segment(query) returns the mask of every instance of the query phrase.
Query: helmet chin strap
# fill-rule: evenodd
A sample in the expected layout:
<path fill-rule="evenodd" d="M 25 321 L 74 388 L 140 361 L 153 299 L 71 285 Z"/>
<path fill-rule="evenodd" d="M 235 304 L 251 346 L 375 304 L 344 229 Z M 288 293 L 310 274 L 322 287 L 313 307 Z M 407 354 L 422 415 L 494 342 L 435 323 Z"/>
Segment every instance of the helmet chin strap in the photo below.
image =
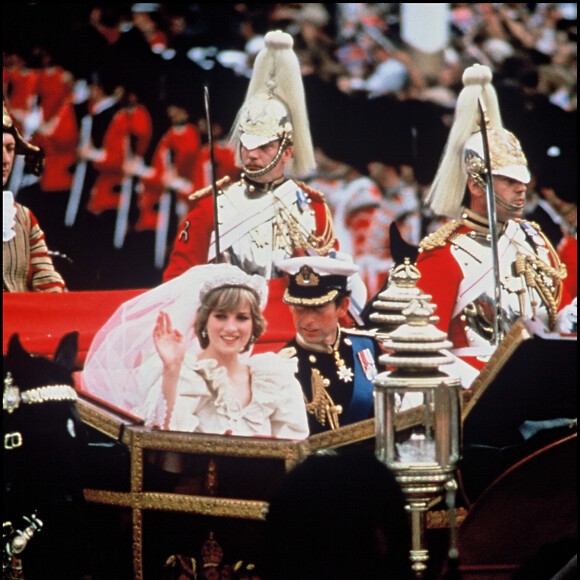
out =
<path fill-rule="evenodd" d="M 265 167 L 261 169 L 255 171 L 249 170 L 244 164 L 243 168 L 245 174 L 249 179 L 254 180 L 265 175 L 274 169 L 280 160 L 283 153 L 286 148 L 290 142 L 288 136 L 285 134 L 280 143 L 278 151 L 270 163 Z"/>
<path fill-rule="evenodd" d="M 494 199 L 497 204 L 501 206 L 505 209 L 511 212 L 517 212 L 521 210 L 521 206 L 511 203 L 505 200 L 501 197 L 494 191 Z M 486 186 L 484 177 L 480 174 L 475 172 L 468 175 L 473 178 L 476 184 L 484 190 Z"/>
<path fill-rule="evenodd" d="M 519 205 L 513 204 L 507 201 L 502 198 L 495 192 L 494 193 L 494 198 L 497 204 L 501 206 L 505 209 L 511 212 L 516 212 L 521 210 L 523 208 Z"/>

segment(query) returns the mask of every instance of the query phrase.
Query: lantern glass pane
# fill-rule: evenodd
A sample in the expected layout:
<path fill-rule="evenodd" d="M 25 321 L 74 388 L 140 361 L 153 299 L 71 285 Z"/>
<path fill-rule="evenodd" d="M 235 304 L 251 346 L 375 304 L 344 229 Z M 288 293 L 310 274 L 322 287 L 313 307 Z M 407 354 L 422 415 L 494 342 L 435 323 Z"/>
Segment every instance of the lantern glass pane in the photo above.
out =
<path fill-rule="evenodd" d="M 375 390 L 375 424 L 376 428 L 375 453 L 378 459 L 384 463 L 389 464 L 393 462 L 395 457 L 395 417 L 396 411 L 399 405 L 397 396 L 392 392 L 385 390 Z"/>
<path fill-rule="evenodd" d="M 432 405 L 433 393 L 429 390 L 416 392 L 404 393 L 403 401 L 411 396 L 416 404 L 421 406 L 423 423 L 416 426 L 402 437 L 397 443 L 397 449 L 398 459 L 401 463 L 408 464 L 432 464 L 436 462 L 436 447 L 434 434 L 435 420 L 433 413 L 433 403 Z"/>

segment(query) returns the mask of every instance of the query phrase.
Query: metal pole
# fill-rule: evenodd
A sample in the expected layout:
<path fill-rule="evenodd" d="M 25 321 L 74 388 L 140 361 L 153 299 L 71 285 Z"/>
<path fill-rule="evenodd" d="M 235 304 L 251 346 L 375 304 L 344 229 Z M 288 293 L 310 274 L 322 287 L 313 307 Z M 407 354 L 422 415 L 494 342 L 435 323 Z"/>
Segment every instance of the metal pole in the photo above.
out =
<path fill-rule="evenodd" d="M 212 128 L 210 116 L 209 90 L 206 85 L 204 88 L 204 101 L 205 107 L 208 138 L 208 144 L 210 152 L 210 167 L 213 196 L 214 206 L 214 226 L 215 240 L 216 262 L 220 263 L 221 259 L 218 210 L 218 205 L 217 200 L 218 192 L 216 182 L 215 161 Z"/>
<path fill-rule="evenodd" d="M 487 175 L 486 184 L 486 191 L 488 216 L 490 235 L 490 244 L 492 255 L 493 276 L 495 297 L 495 316 L 493 322 L 494 338 L 492 338 L 496 347 L 504 336 L 500 336 L 502 327 L 500 321 L 502 315 L 498 247 L 498 240 L 496 208 L 491 168 L 491 164 L 484 106 L 481 99 L 478 100 L 481 117 L 481 127 L 484 155 Z"/>

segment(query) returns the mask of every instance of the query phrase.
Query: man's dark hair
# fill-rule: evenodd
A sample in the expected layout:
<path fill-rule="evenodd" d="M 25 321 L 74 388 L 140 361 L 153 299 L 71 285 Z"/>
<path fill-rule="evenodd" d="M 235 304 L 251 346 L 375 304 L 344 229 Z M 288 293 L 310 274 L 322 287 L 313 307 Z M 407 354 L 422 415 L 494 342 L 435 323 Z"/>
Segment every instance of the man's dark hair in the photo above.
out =
<path fill-rule="evenodd" d="M 270 580 L 329 578 L 343 580 L 356 578 L 405 580 L 413 578 L 410 561 L 411 535 L 404 495 L 390 470 L 370 452 L 348 452 L 311 455 L 290 472 L 281 483 L 271 502 L 265 525 L 264 578 Z"/>

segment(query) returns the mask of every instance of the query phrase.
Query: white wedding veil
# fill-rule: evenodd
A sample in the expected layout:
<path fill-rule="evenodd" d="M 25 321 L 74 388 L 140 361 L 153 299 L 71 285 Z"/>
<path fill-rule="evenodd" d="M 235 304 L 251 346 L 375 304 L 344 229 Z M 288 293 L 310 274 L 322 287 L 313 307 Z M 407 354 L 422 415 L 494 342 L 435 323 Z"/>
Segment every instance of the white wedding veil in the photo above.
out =
<path fill-rule="evenodd" d="M 158 314 L 162 310 L 169 314 L 174 328 L 181 332 L 186 339 L 188 352 L 199 353 L 201 349 L 194 332 L 194 322 L 198 308 L 207 292 L 220 286 L 245 286 L 257 292 L 262 311 L 267 303 L 268 288 L 266 280 L 258 275 L 248 275 L 239 268 L 229 264 L 209 264 L 192 267 L 181 275 L 146 292 L 122 304 L 96 334 L 89 349 L 81 378 L 82 388 L 87 392 L 121 409 L 131 412 L 140 407 L 151 387 L 161 375 L 162 365 L 153 341 L 153 332 Z M 141 371 L 147 361 L 148 376 L 144 378 Z"/>

